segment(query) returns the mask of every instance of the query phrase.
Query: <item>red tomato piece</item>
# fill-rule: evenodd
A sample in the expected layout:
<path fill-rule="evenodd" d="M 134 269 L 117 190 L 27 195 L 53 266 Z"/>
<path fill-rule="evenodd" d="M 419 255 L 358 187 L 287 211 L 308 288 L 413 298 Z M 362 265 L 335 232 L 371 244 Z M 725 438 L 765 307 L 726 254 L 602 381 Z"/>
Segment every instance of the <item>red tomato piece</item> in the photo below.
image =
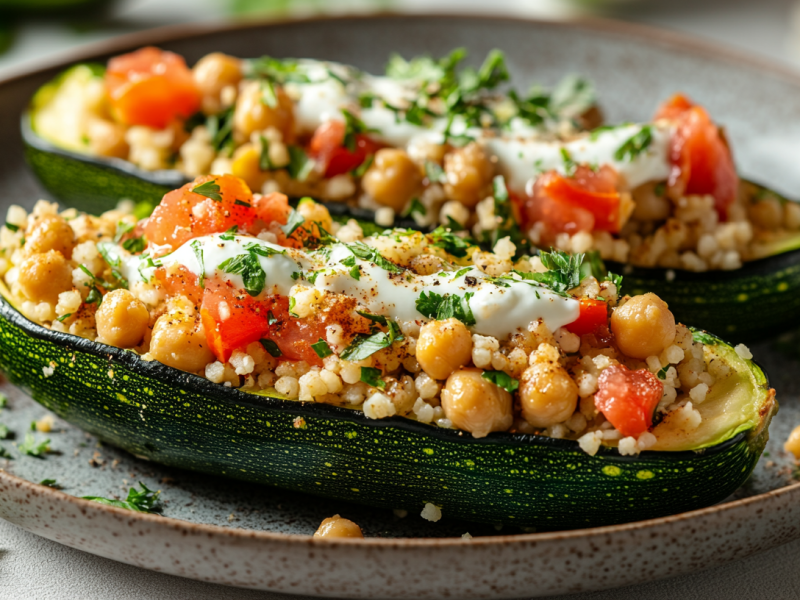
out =
<path fill-rule="evenodd" d="M 145 228 L 145 234 L 148 241 L 159 246 L 167 246 L 174 250 L 187 241 L 199 236 L 224 232 L 235 225 L 246 229 L 252 225 L 257 214 L 252 205 L 253 196 L 246 184 L 240 179 L 231 175 L 214 176 L 209 175 L 200 177 L 178 189 L 167 193 L 147 221 Z M 209 183 L 204 195 L 191 191 L 206 183 Z M 212 186 L 218 186 L 218 190 Z"/>
<path fill-rule="evenodd" d="M 322 361 L 311 346 L 321 338 L 325 340 L 326 336 L 325 324 L 320 321 L 309 319 L 297 319 L 289 315 L 289 301 L 287 297 L 275 297 L 272 311 L 277 320 L 268 337 L 276 343 L 283 354 L 283 358 L 290 360 L 303 360 L 312 365 L 321 366 Z"/>
<path fill-rule="evenodd" d="M 611 166 L 602 166 L 596 171 L 582 164 L 576 168 L 573 176 L 566 177 L 554 171 L 546 173 L 538 179 L 534 188 L 534 204 L 538 201 L 545 205 L 546 209 L 540 211 L 549 225 L 556 231 L 576 231 L 601 230 L 617 233 L 620 227 L 620 197 L 616 187 L 618 177 L 616 171 Z M 560 205 L 565 205 L 583 211 L 569 210 L 563 206 L 556 209 L 540 199 L 547 198 Z M 593 224 L 589 226 L 589 220 L 586 216 L 587 211 L 593 218 Z"/>
<path fill-rule="evenodd" d="M 366 159 L 368 155 L 373 154 L 383 146 L 363 134 L 355 134 L 355 149 L 351 151 L 344 147 L 344 142 L 346 127 L 342 121 L 330 120 L 317 128 L 309 144 L 309 153 L 318 163 L 324 171 L 325 178 L 330 178 L 340 174 L 346 173 L 360 166 Z"/>
<path fill-rule="evenodd" d="M 602 372 L 598 379 L 598 391 L 595 395 L 595 406 L 616 429 L 624 436 L 638 437 L 652 426 L 654 412 L 663 395 L 663 385 L 654 374 L 644 368 L 632 371 L 623 365 L 613 365 Z"/>
<path fill-rule="evenodd" d="M 258 300 L 243 290 L 236 289 L 228 282 L 206 279 L 201 310 L 201 315 L 209 346 L 219 361 L 226 362 L 235 349 L 244 349 L 248 344 L 258 341 L 269 333 L 268 312 L 273 304 L 272 299 Z"/>
<path fill-rule="evenodd" d="M 105 77 L 105 83 L 113 111 L 121 121 L 130 125 L 141 125 L 161 129 L 177 118 L 186 118 L 199 110 L 201 97 L 195 85 L 192 75 L 183 58 L 176 54 L 153 47 L 146 47 L 131 53 L 112 58 L 109 62 Z"/>
<path fill-rule="evenodd" d="M 572 323 L 566 325 L 567 330 L 578 335 L 583 335 L 594 334 L 600 332 L 604 333 L 608 326 L 608 310 L 606 302 L 588 298 L 582 298 L 580 301 L 580 311 L 578 319 Z"/>
<path fill-rule="evenodd" d="M 197 306 L 202 301 L 203 295 L 203 289 L 199 287 L 197 275 L 191 272 L 182 265 L 168 275 L 166 269 L 162 267 L 155 270 L 155 277 L 162 285 L 168 297 L 182 295 L 186 297 Z"/>
<path fill-rule="evenodd" d="M 739 181 L 730 150 L 718 127 L 714 124 L 706 110 L 681 94 L 677 94 L 661 106 L 655 118 L 673 121 L 676 128 L 670 140 L 669 151 L 671 166 L 668 184 L 671 194 L 677 197 L 687 194 L 712 194 L 715 199 L 715 207 L 722 221 L 727 219 L 727 209 L 736 199 Z"/>

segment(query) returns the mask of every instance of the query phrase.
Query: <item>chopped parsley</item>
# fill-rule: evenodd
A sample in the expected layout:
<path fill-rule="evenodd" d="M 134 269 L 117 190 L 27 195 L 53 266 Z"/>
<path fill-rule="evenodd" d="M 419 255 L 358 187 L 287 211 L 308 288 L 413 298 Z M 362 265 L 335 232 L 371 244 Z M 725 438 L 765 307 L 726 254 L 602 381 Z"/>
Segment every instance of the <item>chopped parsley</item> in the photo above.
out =
<path fill-rule="evenodd" d="M 369 261 L 381 268 L 390 272 L 399 273 L 404 270 L 382 256 L 378 250 L 362 242 L 355 242 L 352 244 L 347 244 L 346 247 L 357 257 L 363 260 Z"/>
<path fill-rule="evenodd" d="M 484 371 L 481 376 L 484 379 L 505 390 L 510 393 L 512 393 L 519 388 L 519 381 L 502 371 L 492 371 Z"/>
<path fill-rule="evenodd" d="M 292 209 L 288 219 L 286 225 L 281 226 L 281 229 L 286 236 L 289 237 L 293 234 L 295 230 L 301 226 L 305 222 L 305 218 L 296 210 Z"/>
<path fill-rule="evenodd" d="M 667 364 L 658 371 L 657 374 L 658 379 L 662 380 L 666 380 L 666 376 L 669 369 L 671 365 Z"/>
<path fill-rule="evenodd" d="M 561 155 L 564 166 L 565 172 L 569 177 L 573 176 L 577 168 L 577 164 L 573 159 L 569 151 L 563 146 L 560 150 Z"/>
<path fill-rule="evenodd" d="M 234 225 L 221 235 L 220 233 L 220 239 L 227 241 L 233 241 L 238 233 L 238 225 Z"/>
<path fill-rule="evenodd" d="M 424 164 L 425 174 L 430 183 L 444 183 L 446 180 L 445 173 L 442 167 L 437 163 L 427 159 Z"/>
<path fill-rule="evenodd" d="M 549 270 L 544 273 L 516 273 L 527 280 L 533 280 L 543 284 L 558 294 L 566 295 L 568 291 L 578 286 L 581 280 L 581 265 L 584 258 L 584 254 L 571 255 L 562 251 L 554 250 L 550 252 L 540 251 L 539 256 L 543 264 Z"/>
<path fill-rule="evenodd" d="M 595 104 L 595 94 L 593 86 L 590 81 L 574 75 L 568 75 L 550 92 L 538 86 L 533 86 L 526 96 L 522 97 L 513 90 L 509 91 L 509 97 L 516 106 L 516 116 L 526 121 L 533 126 L 538 126 L 549 123 L 555 123 L 568 119 L 573 119 L 581 115 Z"/>
<path fill-rule="evenodd" d="M 15 232 L 19 231 L 20 227 L 17 225 L 7 222 L 5 222 L 5 227 L 10 230 L 10 231 Z"/>
<path fill-rule="evenodd" d="M 135 225 L 121 221 L 117 223 L 115 234 L 112 241 L 116 244 L 119 244 L 123 236 L 129 233 L 135 229 Z"/>
<path fill-rule="evenodd" d="M 305 181 L 315 166 L 315 161 L 307 155 L 307 154 L 300 146 L 289 145 L 287 148 L 290 160 L 287 169 L 288 173 L 292 179 L 299 181 Z"/>
<path fill-rule="evenodd" d="M 88 500 L 137 512 L 150 513 L 157 511 L 156 506 L 160 492 L 155 492 L 147 488 L 143 483 L 139 482 L 141 490 L 137 490 L 133 486 L 129 491 L 126 501 L 94 496 L 83 496 L 82 498 Z"/>
<path fill-rule="evenodd" d="M 205 197 L 217 202 L 221 202 L 222 198 L 220 194 L 220 186 L 215 183 L 215 180 L 209 180 L 209 181 L 194 187 L 191 191 Z"/>
<path fill-rule="evenodd" d="M 277 319 L 274 315 L 271 310 L 267 312 L 268 320 L 268 324 L 271 325 L 277 323 Z"/>
<path fill-rule="evenodd" d="M 346 109 L 340 109 L 345 119 L 345 133 L 343 143 L 344 147 L 351 152 L 355 152 L 357 140 L 355 136 L 362 134 L 378 132 L 377 129 L 367 127 L 361 120 Z"/>
<path fill-rule="evenodd" d="M 374 162 L 374 154 L 369 154 L 361 164 L 351 171 L 352 177 L 359 178 L 363 177 L 366 172 Z"/>
<path fill-rule="evenodd" d="M 108 247 L 104 244 L 97 244 L 97 249 L 105 261 L 111 268 L 112 275 L 117 281 L 119 287 L 128 288 L 128 281 L 123 275 L 120 270 L 121 264 L 121 260 L 119 256 L 112 258 L 108 250 Z"/>
<path fill-rule="evenodd" d="M 7 407 L 8 399 L 6 395 L 2 393 L 0 393 L 0 409 L 5 408 Z"/>
<path fill-rule="evenodd" d="M 529 245 L 527 237 L 521 230 L 513 214 L 512 202 L 503 176 L 497 175 L 493 180 L 493 195 L 495 214 L 498 219 L 498 225 L 494 230 L 483 232 L 478 241 L 493 246 L 501 239 L 508 236 L 517 248 L 517 255 L 521 254 Z"/>
<path fill-rule="evenodd" d="M 264 348 L 270 355 L 274 357 L 278 357 L 282 356 L 282 352 L 278 346 L 273 340 L 263 338 L 259 340 L 259 341 Z"/>
<path fill-rule="evenodd" d="M 58 322 L 62 322 L 62 323 L 72 316 L 73 313 L 67 313 L 65 314 L 60 316 L 56 319 Z"/>
<path fill-rule="evenodd" d="M 198 282 L 200 287 L 204 289 L 205 271 L 204 255 L 204 251 L 199 240 L 193 240 L 191 243 L 191 247 L 196 257 L 199 267 L 200 273 Z"/>
<path fill-rule="evenodd" d="M 62 486 L 54 479 L 45 479 L 41 481 L 40 480 L 39 485 L 41 485 L 46 486 L 55 489 L 62 489 Z"/>
<path fill-rule="evenodd" d="M 279 59 L 267 56 L 265 56 L 248 61 L 248 75 L 252 78 L 257 78 L 264 79 L 282 85 L 289 82 L 302 83 L 308 83 L 310 80 L 303 66 L 297 60 L 291 59 Z"/>
<path fill-rule="evenodd" d="M 349 273 L 351 277 L 357 280 L 360 280 L 361 271 L 360 266 L 356 263 L 355 256 L 350 256 L 340 261 L 341 264 L 349 268 Z"/>
<path fill-rule="evenodd" d="M 443 249 L 448 253 L 456 257 L 461 258 L 466 256 L 469 248 L 473 245 L 469 241 L 462 237 L 456 235 L 439 225 L 430 235 L 432 245 Z"/>
<path fill-rule="evenodd" d="M 719 342 L 719 340 L 713 336 L 705 332 L 701 331 L 694 331 L 692 334 L 694 342 L 701 343 L 705 345 L 717 345 Z"/>
<path fill-rule="evenodd" d="M 414 214 L 418 214 L 422 217 L 426 216 L 427 210 L 417 197 L 414 197 L 411 202 L 406 208 L 403 212 L 401 216 L 405 217 L 409 216 L 413 216 Z"/>
<path fill-rule="evenodd" d="M 586 253 L 584 260 L 581 265 L 581 279 L 589 276 L 593 276 L 599 281 L 606 279 L 606 275 L 607 273 L 605 265 L 601 258 L 600 254 L 597 250 L 593 250 Z"/>
<path fill-rule="evenodd" d="M 83 264 L 79 264 L 78 268 L 90 278 L 91 283 L 84 283 L 85 286 L 89 288 L 89 292 L 85 301 L 86 304 L 92 304 L 96 303 L 99 306 L 102 302 L 103 295 L 99 287 L 110 289 L 114 287 L 99 279 Z"/>
<path fill-rule="evenodd" d="M 610 281 L 616 286 L 617 295 L 620 295 L 622 287 L 623 277 L 622 275 L 618 275 L 611 272 L 608 272 L 606 275 L 605 280 Z"/>
<path fill-rule="evenodd" d="M 13 457 L 5 448 L 1 447 L 0 448 L 0 458 L 13 459 Z"/>
<path fill-rule="evenodd" d="M 9 430 L 7 426 L 1 423 L 0 424 L 0 439 L 4 439 L 8 438 L 9 434 Z"/>
<path fill-rule="evenodd" d="M 649 125 L 645 125 L 635 134 L 629 138 L 618 148 L 614 154 L 615 161 L 633 161 L 638 155 L 647 150 L 652 141 L 652 127 Z"/>
<path fill-rule="evenodd" d="M 262 171 L 269 171 L 275 168 L 269 157 L 269 141 L 265 136 L 261 135 L 260 138 L 261 147 L 261 151 L 259 161 L 259 169 Z"/>
<path fill-rule="evenodd" d="M 468 292 L 462 297 L 456 294 L 447 294 L 441 295 L 434 292 L 425 292 L 423 291 L 417 299 L 415 304 L 417 311 L 429 318 L 440 320 L 455 318 L 462 322 L 468 326 L 475 325 L 476 321 L 469 304 L 469 299 L 475 294 Z"/>
<path fill-rule="evenodd" d="M 217 153 L 225 154 L 229 156 L 233 153 L 234 148 L 233 131 L 234 107 L 231 107 L 215 115 L 210 115 L 206 120 L 206 127 L 211 138 L 211 142 L 212 146 Z"/>
<path fill-rule="evenodd" d="M 289 304 L 288 311 L 290 316 L 297 318 L 299 318 L 299 315 L 294 312 L 294 308 L 296 304 L 296 300 L 294 297 L 290 297 L 289 300 Z"/>
<path fill-rule="evenodd" d="M 360 376 L 360 380 L 372 387 L 374 387 L 385 390 L 386 384 L 381 377 L 381 369 L 370 367 L 361 367 Z"/>
<path fill-rule="evenodd" d="M 255 243 L 251 243 L 245 246 L 246 253 L 225 260 L 216 267 L 225 273 L 242 275 L 245 290 L 252 296 L 256 296 L 262 292 L 266 283 L 266 273 L 262 267 L 260 262 L 258 256 L 268 257 L 277 254 L 283 254 L 283 253 Z"/>
<path fill-rule="evenodd" d="M 321 338 L 317 342 L 310 345 L 320 359 L 324 358 L 333 354 L 333 352 L 327 342 Z"/>
<path fill-rule="evenodd" d="M 341 359 L 353 361 L 360 361 L 385 348 L 390 347 L 393 343 L 404 339 L 399 327 L 394 321 L 386 319 L 377 315 L 359 312 L 363 316 L 388 327 L 388 334 L 374 329 L 370 335 L 358 334 L 348 347 L 339 355 Z"/>
<path fill-rule="evenodd" d="M 46 439 L 38 443 L 33 433 L 28 432 L 25 436 L 24 441 L 18 446 L 17 450 L 23 454 L 35 457 L 41 457 L 48 451 L 50 440 Z"/>

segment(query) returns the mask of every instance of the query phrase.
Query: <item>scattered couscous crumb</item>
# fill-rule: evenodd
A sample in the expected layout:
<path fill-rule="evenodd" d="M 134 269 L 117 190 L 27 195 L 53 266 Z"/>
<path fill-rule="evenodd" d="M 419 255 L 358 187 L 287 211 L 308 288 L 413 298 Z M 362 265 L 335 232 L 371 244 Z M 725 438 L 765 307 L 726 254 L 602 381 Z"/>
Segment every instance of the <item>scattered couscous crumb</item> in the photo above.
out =
<path fill-rule="evenodd" d="M 48 366 L 42 367 L 43 374 L 46 378 L 50 377 L 54 374 L 55 368 L 54 364 L 53 366 Z"/>
<path fill-rule="evenodd" d="M 465 532 L 467 533 L 462 534 L 461 538 L 465 540 L 472 540 L 473 538 L 473 537 L 469 532 Z"/>
<path fill-rule="evenodd" d="M 737 355 L 742 358 L 749 360 L 753 358 L 753 356 L 750 350 L 746 345 L 742 344 L 738 344 L 735 348 Z"/>
<path fill-rule="evenodd" d="M 784 445 L 784 449 L 792 454 L 796 459 L 800 459 L 800 426 L 796 426 L 792 431 L 790 435 Z"/>
<path fill-rule="evenodd" d="M 442 513 L 441 508 L 431 503 L 426 503 L 424 507 L 421 512 L 421 516 L 422 518 L 432 522 L 438 522 L 442 517 Z"/>

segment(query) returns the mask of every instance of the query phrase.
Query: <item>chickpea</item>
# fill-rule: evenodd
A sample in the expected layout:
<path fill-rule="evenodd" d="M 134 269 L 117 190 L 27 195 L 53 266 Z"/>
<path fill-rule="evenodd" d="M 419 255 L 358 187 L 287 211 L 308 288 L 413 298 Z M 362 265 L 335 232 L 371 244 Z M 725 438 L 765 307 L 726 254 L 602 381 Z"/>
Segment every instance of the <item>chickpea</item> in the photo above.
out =
<path fill-rule="evenodd" d="M 578 398 L 578 387 L 566 370 L 557 363 L 549 362 L 537 362 L 523 372 L 520 382 L 519 398 L 523 417 L 532 427 L 543 428 L 548 427 L 567 420 L 576 410 Z"/>
<path fill-rule="evenodd" d="M 772 198 L 759 199 L 748 206 L 748 214 L 752 222 L 763 229 L 777 229 L 783 224 L 783 208 L 779 200 Z"/>
<path fill-rule="evenodd" d="M 222 108 L 220 97 L 223 89 L 229 86 L 237 86 L 242 78 L 241 60 L 221 53 L 215 52 L 205 56 L 198 61 L 192 70 L 195 83 L 203 98 L 203 109 L 208 113 L 216 113 Z"/>
<path fill-rule="evenodd" d="M 306 226 L 314 230 L 317 228 L 311 228 L 311 224 L 318 224 L 328 232 L 332 232 L 332 219 L 328 210 L 325 206 L 311 200 L 304 200 L 299 203 L 297 207 L 297 212 L 306 220 Z"/>
<path fill-rule="evenodd" d="M 441 405 L 446 417 L 459 429 L 470 431 L 475 438 L 485 437 L 491 431 L 506 431 L 513 423 L 511 395 L 505 390 L 482 378 L 482 370 L 473 368 L 459 370 L 450 375 L 441 394 Z"/>
<path fill-rule="evenodd" d="M 44 253 L 55 250 L 67 258 L 71 257 L 76 241 L 74 232 L 67 222 L 61 216 L 53 214 L 44 216 L 35 221 L 26 234 L 25 252 L 30 255 Z"/>
<path fill-rule="evenodd" d="M 798 426 L 793 429 L 784 445 L 784 449 L 794 455 L 795 459 L 800 459 L 800 426 Z"/>
<path fill-rule="evenodd" d="M 470 362 L 472 353 L 472 341 L 471 334 L 463 323 L 454 318 L 444 320 L 428 322 L 421 327 L 420 333 L 416 346 L 416 358 L 423 370 L 431 377 L 435 379 L 446 379 L 455 371 Z"/>
<path fill-rule="evenodd" d="M 494 174 L 494 168 L 482 146 L 475 142 L 471 142 L 462 148 L 458 148 L 445 156 L 444 167 L 446 178 L 444 189 L 445 193 L 450 199 L 455 200 L 470 208 L 474 206 L 489 194 L 491 181 Z"/>
<path fill-rule="evenodd" d="M 277 106 L 271 107 L 265 103 L 260 85 L 256 82 L 249 82 L 242 90 L 235 105 L 233 121 L 235 134 L 238 141 L 243 142 L 250 139 L 251 134 L 256 131 L 261 131 L 269 127 L 273 127 L 281 132 L 284 143 L 292 143 L 294 139 L 294 118 L 292 101 L 282 88 L 275 87 Z"/>
<path fill-rule="evenodd" d="M 18 282 L 22 292 L 29 300 L 36 302 L 48 302 L 56 305 L 60 293 L 72 289 L 72 270 L 63 255 L 56 251 L 52 250 L 45 253 L 35 254 L 26 259 L 19 267 L 19 277 Z"/>
<path fill-rule="evenodd" d="M 127 289 L 116 289 L 105 295 L 102 302 L 95 315 L 98 335 L 98 341 L 121 348 L 128 348 L 138 345 L 145 335 L 149 321 L 149 313 L 145 304 L 133 296 Z"/>
<path fill-rule="evenodd" d="M 89 140 L 89 146 L 93 154 L 100 156 L 123 158 L 128 158 L 129 147 L 125 139 L 126 128 L 122 125 L 105 119 L 95 118 L 91 118 L 87 123 L 87 128 L 86 132 Z"/>
<path fill-rule="evenodd" d="M 676 334 L 675 320 L 666 303 L 653 293 L 647 293 L 630 299 L 624 304 L 613 311 L 610 321 L 611 329 L 615 337 L 619 350 L 624 354 L 632 358 L 645 359 L 650 356 L 658 355 L 674 342 Z"/>
<path fill-rule="evenodd" d="M 406 152 L 400 149 L 385 148 L 377 151 L 373 163 L 362 178 L 362 188 L 379 204 L 390 207 L 397 212 L 401 211 L 418 188 L 422 180 L 422 175 L 417 164 L 413 162 Z"/>
<path fill-rule="evenodd" d="M 665 193 L 660 195 L 655 192 L 659 184 L 654 182 L 649 182 L 634 188 L 631 192 L 634 202 L 633 219 L 640 221 L 659 221 L 667 219 L 670 215 L 671 209 L 671 204 Z"/>
<path fill-rule="evenodd" d="M 161 315 L 155 322 L 150 343 L 149 356 L 153 359 L 175 368 L 190 372 L 197 372 L 215 359 L 207 343 L 204 329 L 198 314 L 191 315 L 180 310 Z"/>
<path fill-rule="evenodd" d="M 364 538 L 363 532 L 359 526 L 351 520 L 344 518 L 337 514 L 332 517 L 324 519 L 315 533 L 313 537 L 318 538 L 322 537 L 337 538 Z"/>

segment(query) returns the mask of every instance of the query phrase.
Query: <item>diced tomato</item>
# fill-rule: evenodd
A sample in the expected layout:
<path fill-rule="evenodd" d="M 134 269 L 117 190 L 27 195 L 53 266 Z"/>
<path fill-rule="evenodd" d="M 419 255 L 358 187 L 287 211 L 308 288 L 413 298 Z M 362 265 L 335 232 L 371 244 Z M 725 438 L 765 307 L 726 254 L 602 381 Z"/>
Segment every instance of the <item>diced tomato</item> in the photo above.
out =
<path fill-rule="evenodd" d="M 180 295 L 185 296 L 197 306 L 202 301 L 203 295 L 203 290 L 198 283 L 198 277 L 181 264 L 178 268 L 168 274 L 166 268 L 160 268 L 156 269 L 155 274 L 156 279 L 161 283 L 168 297 Z"/>
<path fill-rule="evenodd" d="M 355 134 L 355 148 L 352 152 L 344 146 L 346 127 L 343 122 L 336 120 L 330 120 L 317 128 L 309 144 L 309 153 L 322 166 L 326 179 L 351 171 L 361 165 L 369 154 L 373 154 L 383 146 L 363 134 Z"/>
<path fill-rule="evenodd" d="M 725 140 L 705 109 L 693 103 L 686 97 L 677 93 L 660 107 L 655 118 L 673 121 L 676 128 L 670 140 L 669 151 L 671 166 L 668 183 L 671 194 L 677 197 L 687 194 L 712 194 L 715 199 L 715 207 L 722 221 L 727 219 L 727 209 L 736 199 L 739 181 L 730 150 Z"/>
<path fill-rule="evenodd" d="M 209 345 L 219 361 L 226 362 L 234 350 L 241 348 L 266 336 L 270 329 L 268 313 L 274 303 L 273 299 L 257 300 L 244 291 L 234 288 L 231 283 L 213 279 L 206 279 L 201 310 L 201 316 Z"/>
<path fill-rule="evenodd" d="M 608 326 L 608 308 L 606 302 L 589 298 L 582 298 L 580 301 L 580 310 L 578 319 L 572 323 L 565 325 L 567 329 L 574 334 L 581 335 L 595 334 L 600 332 L 604 333 Z"/>
<path fill-rule="evenodd" d="M 253 204 L 257 218 L 267 224 L 272 222 L 276 222 L 282 225 L 286 225 L 291 209 L 289 206 L 288 199 L 286 195 L 279 193 L 273 193 L 259 197 Z"/>
<path fill-rule="evenodd" d="M 580 231 L 602 230 L 617 233 L 620 227 L 620 196 L 616 188 L 618 176 L 615 170 L 607 165 L 595 170 L 581 164 L 576 168 L 573 176 L 567 177 L 553 171 L 543 174 L 537 181 L 534 187 L 534 197 L 528 200 L 527 217 L 531 222 L 544 221 L 552 232 L 558 233 L 562 232 L 573 233 Z"/>
<path fill-rule="evenodd" d="M 253 196 L 246 184 L 240 179 L 231 175 L 214 176 L 209 175 L 200 177 L 178 189 L 167 193 L 147 221 L 145 228 L 145 234 L 148 241 L 159 246 L 169 246 L 173 250 L 194 237 L 223 232 L 235 225 L 245 229 L 252 225 L 257 214 L 252 206 Z M 212 198 L 192 191 L 205 183 L 219 187 L 219 190 L 203 192 L 213 196 Z"/>
<path fill-rule="evenodd" d="M 602 372 L 598 379 L 598 391 L 595 395 L 595 406 L 616 429 L 624 436 L 638 437 L 652 426 L 654 412 L 663 395 L 663 385 L 654 374 L 646 369 L 640 369 L 632 371 L 623 365 L 613 365 Z"/>
<path fill-rule="evenodd" d="M 113 111 L 121 121 L 130 125 L 142 125 L 159 129 L 165 128 L 170 122 L 177 118 L 185 118 L 197 112 L 200 106 L 200 94 L 196 87 L 190 70 L 181 56 L 153 47 L 146 47 L 134 52 L 112 58 L 109 62 L 105 78 L 105 85 L 110 98 Z"/>
<path fill-rule="evenodd" d="M 273 313 L 277 320 L 268 337 L 276 342 L 284 357 L 289 360 L 303 360 L 312 365 L 321 366 L 322 361 L 311 346 L 321 338 L 325 339 L 326 335 L 325 324 L 319 320 L 294 318 L 289 315 L 289 300 L 285 297 L 275 297 L 275 302 L 272 309 Z"/>

